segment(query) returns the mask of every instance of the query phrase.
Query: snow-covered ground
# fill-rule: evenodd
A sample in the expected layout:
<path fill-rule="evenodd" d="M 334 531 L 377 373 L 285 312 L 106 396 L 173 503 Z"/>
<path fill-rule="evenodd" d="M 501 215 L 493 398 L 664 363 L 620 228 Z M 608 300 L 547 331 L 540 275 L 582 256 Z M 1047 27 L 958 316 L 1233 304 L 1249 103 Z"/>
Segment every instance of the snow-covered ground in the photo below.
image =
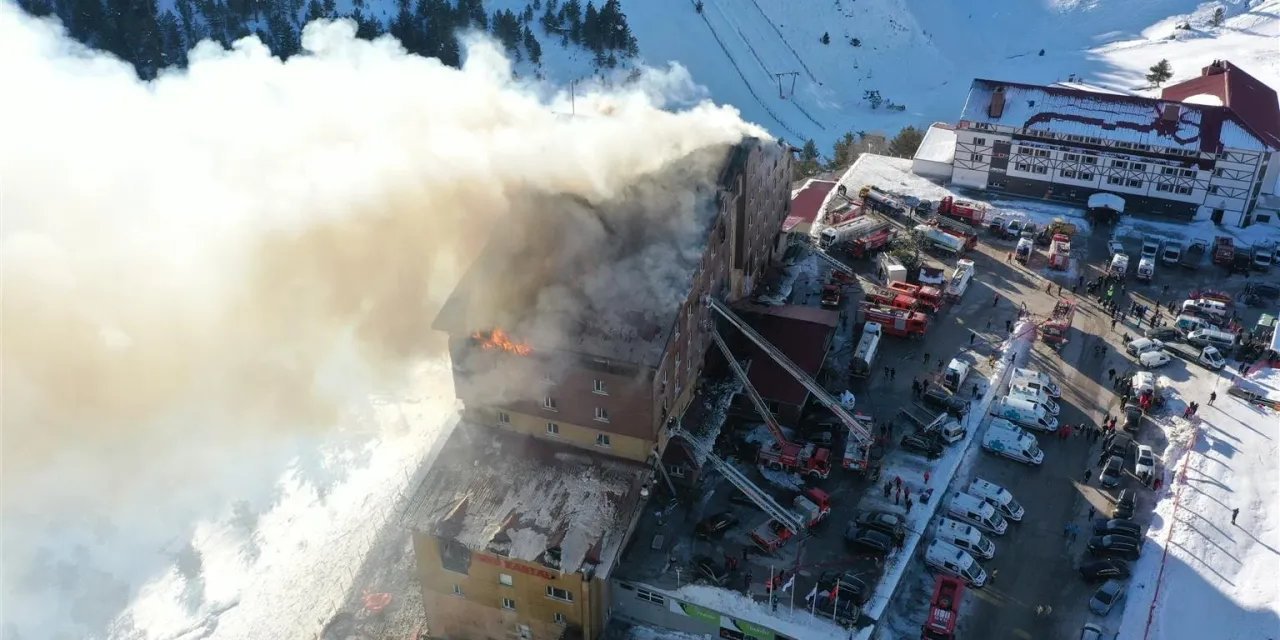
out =
<path fill-rule="evenodd" d="M 627 0 L 622 3 L 645 60 L 654 65 L 674 60 L 689 68 L 695 81 L 708 87 L 714 100 L 735 105 L 749 118 L 787 140 L 815 139 L 826 153 L 831 143 L 849 130 L 895 132 L 904 125 L 955 120 L 963 105 L 971 79 L 978 77 L 1037 83 L 1064 81 L 1073 74 L 1088 82 L 1151 95 L 1143 77 L 1148 67 L 1164 57 L 1170 60 L 1175 82 L 1195 75 L 1213 59 L 1225 57 L 1271 86 L 1280 86 L 1280 59 L 1273 44 L 1280 35 L 1280 0 L 1172 0 L 1136 3 L 1123 0 L 997 0 L 976 4 L 939 0 L 843 0 L 798 4 L 790 0 L 705 0 L 699 15 L 690 0 Z M 905 110 L 872 109 L 863 93 L 873 90 Z M 1218 28 L 1210 25 L 1214 7 L 1224 7 L 1226 20 Z M 819 41 L 826 32 L 830 44 Z M 1185 22 L 1191 29 L 1175 29 Z"/>
<path fill-rule="evenodd" d="M 1280 487 L 1277 476 L 1280 471 L 1280 413 L 1252 405 L 1226 393 L 1239 370 L 1231 366 L 1220 375 L 1189 366 L 1190 379 L 1173 383 L 1184 403 L 1194 401 L 1202 404 L 1193 423 L 1175 417 L 1158 423 L 1167 430 L 1173 453 L 1164 459 L 1166 483 L 1157 505 L 1145 552 L 1135 566 L 1118 638 L 1189 640 L 1197 638 L 1245 639 L 1274 638 L 1280 633 Z M 1280 370 L 1265 368 L 1248 373 L 1248 380 L 1280 396 Z M 1217 392 L 1216 402 L 1208 405 L 1209 392 Z M 1240 509 L 1236 523 L 1232 525 L 1232 510 Z"/>

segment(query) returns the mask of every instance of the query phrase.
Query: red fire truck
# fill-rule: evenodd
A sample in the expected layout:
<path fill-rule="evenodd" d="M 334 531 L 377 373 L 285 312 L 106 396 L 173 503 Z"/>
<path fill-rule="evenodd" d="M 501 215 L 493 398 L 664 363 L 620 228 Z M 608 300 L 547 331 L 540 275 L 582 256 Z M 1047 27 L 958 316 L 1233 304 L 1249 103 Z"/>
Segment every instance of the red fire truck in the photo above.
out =
<path fill-rule="evenodd" d="M 963 242 L 963 247 L 962 251 L 970 251 L 976 248 L 978 240 L 978 234 L 975 228 L 963 223 L 941 218 L 935 220 L 938 230 L 957 238 Z"/>
<path fill-rule="evenodd" d="M 890 308 L 872 304 L 864 303 L 863 308 L 864 321 L 880 323 L 884 334 L 901 337 L 920 338 L 926 333 L 928 326 L 928 316 L 921 312 Z"/>
<path fill-rule="evenodd" d="M 1048 320 L 1045 321 L 1041 327 L 1041 337 L 1044 342 L 1056 350 L 1061 348 L 1068 340 L 1068 335 L 1073 321 L 1075 310 L 1075 303 L 1064 298 L 1057 302 Z"/>
<path fill-rule="evenodd" d="M 981 225 L 985 219 L 988 205 L 972 201 L 955 199 L 951 196 L 946 196 L 940 202 L 937 210 L 938 214 L 956 219 L 970 224 Z"/>
<path fill-rule="evenodd" d="M 803 523 L 806 529 L 811 529 L 823 521 L 831 512 L 831 502 L 828 494 L 817 488 L 811 488 L 795 498 L 792 503 L 794 516 Z M 766 552 L 772 552 L 785 545 L 796 534 L 777 520 L 770 518 L 754 528 L 750 536 L 753 542 Z"/>
<path fill-rule="evenodd" d="M 1049 251 L 1049 267 L 1056 270 L 1060 270 L 1064 271 L 1069 270 L 1071 246 L 1070 239 L 1066 234 L 1055 234 L 1052 238 Z"/>
<path fill-rule="evenodd" d="M 956 640 L 956 625 L 964 589 L 964 583 L 955 577 L 943 575 L 937 578 L 928 617 L 922 628 L 920 640 Z"/>
<path fill-rule="evenodd" d="M 933 312 L 939 311 L 943 304 L 942 292 L 937 287 L 901 282 L 890 282 L 887 287 L 888 289 L 913 297 L 921 308 Z"/>
<path fill-rule="evenodd" d="M 915 310 L 918 305 L 917 299 L 905 293 L 892 289 L 875 285 L 868 285 L 864 296 L 866 301 L 875 305 L 897 309 L 910 310 Z"/>

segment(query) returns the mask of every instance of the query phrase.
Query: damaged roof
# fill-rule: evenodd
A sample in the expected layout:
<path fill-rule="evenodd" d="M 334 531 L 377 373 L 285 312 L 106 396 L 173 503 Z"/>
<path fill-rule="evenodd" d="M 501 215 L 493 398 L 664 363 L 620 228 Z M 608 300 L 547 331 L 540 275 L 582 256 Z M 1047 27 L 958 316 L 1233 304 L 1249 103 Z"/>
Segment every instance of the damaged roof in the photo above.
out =
<path fill-rule="evenodd" d="M 817 307 L 801 305 L 767 306 L 750 304 L 740 307 L 743 312 L 749 314 L 746 319 L 755 330 L 812 378 L 816 378 L 826 358 L 839 318 L 838 312 Z M 764 399 L 791 405 L 803 405 L 809 396 L 807 389 L 754 343 L 750 343 L 745 355 L 752 360 L 747 374 L 751 383 Z"/>
<path fill-rule="evenodd" d="M 628 528 L 628 517 L 639 507 L 641 489 L 653 474 L 647 466 L 554 445 L 534 438 L 483 426 L 464 423 L 457 426 L 415 493 L 407 519 L 413 529 L 443 539 L 455 540 L 470 549 L 529 562 L 536 562 L 565 574 L 600 566 L 610 568 Z"/>
<path fill-rule="evenodd" d="M 1280 149 L 1280 102 L 1277 98 L 1277 92 L 1227 60 L 1215 60 L 1210 65 L 1203 68 L 1200 76 L 1164 87 L 1161 94 L 1163 99 L 1181 101 L 1205 95 L 1214 96 L 1237 117 L 1241 120 L 1243 125 L 1273 149 Z"/>
<path fill-rule="evenodd" d="M 1219 152 L 1219 146 L 1245 150 L 1263 150 L 1266 144 L 1226 107 L 1195 104 L 1137 96 L 1099 93 L 1072 88 L 1033 85 L 984 79 L 974 79 L 961 117 L 962 121 L 1036 130 L 1189 151 Z M 991 107 L 997 93 L 1003 93 L 1003 108 L 998 110 Z"/>

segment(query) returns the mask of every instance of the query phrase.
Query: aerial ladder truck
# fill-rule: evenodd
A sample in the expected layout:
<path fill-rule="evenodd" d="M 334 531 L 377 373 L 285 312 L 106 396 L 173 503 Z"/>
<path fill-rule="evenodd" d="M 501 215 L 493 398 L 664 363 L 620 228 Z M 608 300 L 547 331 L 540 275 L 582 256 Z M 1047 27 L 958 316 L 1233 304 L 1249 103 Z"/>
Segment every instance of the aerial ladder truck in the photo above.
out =
<path fill-rule="evenodd" d="M 864 473 L 870 471 L 870 452 L 874 439 L 871 428 L 861 420 L 851 414 L 817 382 L 730 309 L 726 303 L 709 295 L 706 304 L 736 328 L 776 362 L 812 394 L 817 400 L 846 426 L 849 436 L 843 463 L 845 468 Z"/>

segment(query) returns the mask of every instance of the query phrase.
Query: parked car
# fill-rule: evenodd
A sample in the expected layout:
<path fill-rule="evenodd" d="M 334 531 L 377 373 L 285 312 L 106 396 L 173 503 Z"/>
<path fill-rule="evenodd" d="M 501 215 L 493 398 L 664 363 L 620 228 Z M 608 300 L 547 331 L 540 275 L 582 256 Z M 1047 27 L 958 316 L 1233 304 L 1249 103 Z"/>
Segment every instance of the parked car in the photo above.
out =
<path fill-rule="evenodd" d="M 1143 353 L 1138 356 L 1138 360 L 1142 367 L 1149 369 L 1159 368 L 1167 364 L 1172 361 L 1172 356 L 1164 351 L 1161 350 L 1157 351 L 1150 351 Z"/>
<path fill-rule="evenodd" d="M 1142 530 L 1140 525 L 1132 520 L 1124 519 L 1110 519 L 1100 518 L 1094 520 L 1093 527 L 1093 535 L 1100 536 L 1114 534 L 1124 535 L 1135 538 L 1142 538 Z"/>
<path fill-rule="evenodd" d="M 939 411 L 945 411 L 950 415 L 958 419 L 964 418 L 969 409 L 969 402 L 957 397 L 938 385 L 931 385 L 921 396 L 922 403 L 929 408 Z"/>
<path fill-rule="evenodd" d="M 1138 338 L 1129 342 L 1126 346 L 1126 352 L 1135 357 L 1147 352 L 1163 349 L 1164 345 L 1160 340 L 1149 338 Z"/>
<path fill-rule="evenodd" d="M 1128 519 L 1132 518 L 1135 508 L 1135 497 L 1133 491 L 1129 489 L 1123 489 L 1120 493 L 1112 512 L 1112 517 L 1116 519 Z"/>
<path fill-rule="evenodd" d="M 729 573 L 725 569 L 723 562 L 717 562 L 709 557 L 700 555 L 694 558 L 694 566 L 697 573 L 698 577 L 712 584 L 719 586 L 723 586 L 728 581 Z"/>
<path fill-rule="evenodd" d="M 1166 343 L 1177 342 L 1182 339 L 1182 335 L 1180 331 L 1173 327 L 1159 327 L 1147 329 L 1144 333 L 1144 337 Z"/>
<path fill-rule="evenodd" d="M 1128 583 L 1124 581 L 1112 579 L 1102 584 L 1089 601 L 1089 608 L 1093 613 L 1104 616 L 1108 614 L 1116 604 L 1123 600 L 1126 594 Z"/>
<path fill-rule="evenodd" d="M 895 541 L 900 542 L 905 539 L 906 529 L 906 521 L 905 516 L 894 512 L 879 510 L 861 512 L 853 522 L 859 528 L 880 531 L 892 537 Z"/>
<path fill-rule="evenodd" d="M 1145 445 L 1139 445 L 1137 451 L 1134 467 L 1134 475 L 1140 479 L 1143 483 L 1149 483 L 1154 474 L 1155 466 L 1155 458 L 1153 449 L 1149 446 Z"/>
<path fill-rule="evenodd" d="M 1124 408 L 1124 422 L 1123 427 L 1124 431 L 1131 433 L 1137 433 L 1140 427 L 1141 421 L 1143 414 L 1141 407 L 1135 401 L 1130 401 Z"/>
<path fill-rule="evenodd" d="M 1080 640 L 1103 640 L 1103 633 L 1102 629 L 1099 625 L 1092 623 L 1087 623 L 1081 628 Z"/>
<path fill-rule="evenodd" d="M 944 445 L 935 436 L 916 433 L 906 435 L 902 438 L 900 444 L 905 450 L 924 455 L 932 460 L 941 457 L 944 450 Z"/>
<path fill-rule="evenodd" d="M 722 537 L 727 530 L 739 524 L 739 518 L 731 512 L 721 512 L 712 515 L 699 522 L 695 527 L 695 534 L 702 538 L 717 538 Z"/>
<path fill-rule="evenodd" d="M 1130 569 L 1125 561 L 1117 559 L 1103 559 L 1082 564 L 1078 570 L 1084 580 L 1088 582 L 1095 582 L 1112 579 L 1123 579 L 1130 576 Z"/>
<path fill-rule="evenodd" d="M 1109 535 L 1091 537 L 1087 546 L 1090 553 L 1095 556 L 1124 558 L 1131 561 L 1135 560 L 1140 556 L 1143 540 L 1117 534 L 1107 534 Z"/>
<path fill-rule="evenodd" d="M 1275 299 L 1280 297 L 1280 283 L 1254 282 L 1245 286 L 1245 293 L 1256 295 L 1268 299 Z"/>
<path fill-rule="evenodd" d="M 864 551 L 872 555 L 883 557 L 888 555 L 893 549 L 895 545 L 890 536 L 881 531 L 870 529 L 862 529 L 851 523 L 846 530 L 845 537 L 846 544 L 852 548 Z"/>
<path fill-rule="evenodd" d="M 828 591 L 838 586 L 840 599 L 849 599 L 860 605 L 865 604 L 871 595 L 872 591 L 865 581 L 851 572 L 825 571 L 818 577 L 817 584 L 819 592 Z"/>
<path fill-rule="evenodd" d="M 1101 487 L 1114 487 L 1118 485 L 1122 477 L 1124 463 L 1124 459 L 1117 455 L 1112 455 L 1107 461 L 1099 477 Z"/>

